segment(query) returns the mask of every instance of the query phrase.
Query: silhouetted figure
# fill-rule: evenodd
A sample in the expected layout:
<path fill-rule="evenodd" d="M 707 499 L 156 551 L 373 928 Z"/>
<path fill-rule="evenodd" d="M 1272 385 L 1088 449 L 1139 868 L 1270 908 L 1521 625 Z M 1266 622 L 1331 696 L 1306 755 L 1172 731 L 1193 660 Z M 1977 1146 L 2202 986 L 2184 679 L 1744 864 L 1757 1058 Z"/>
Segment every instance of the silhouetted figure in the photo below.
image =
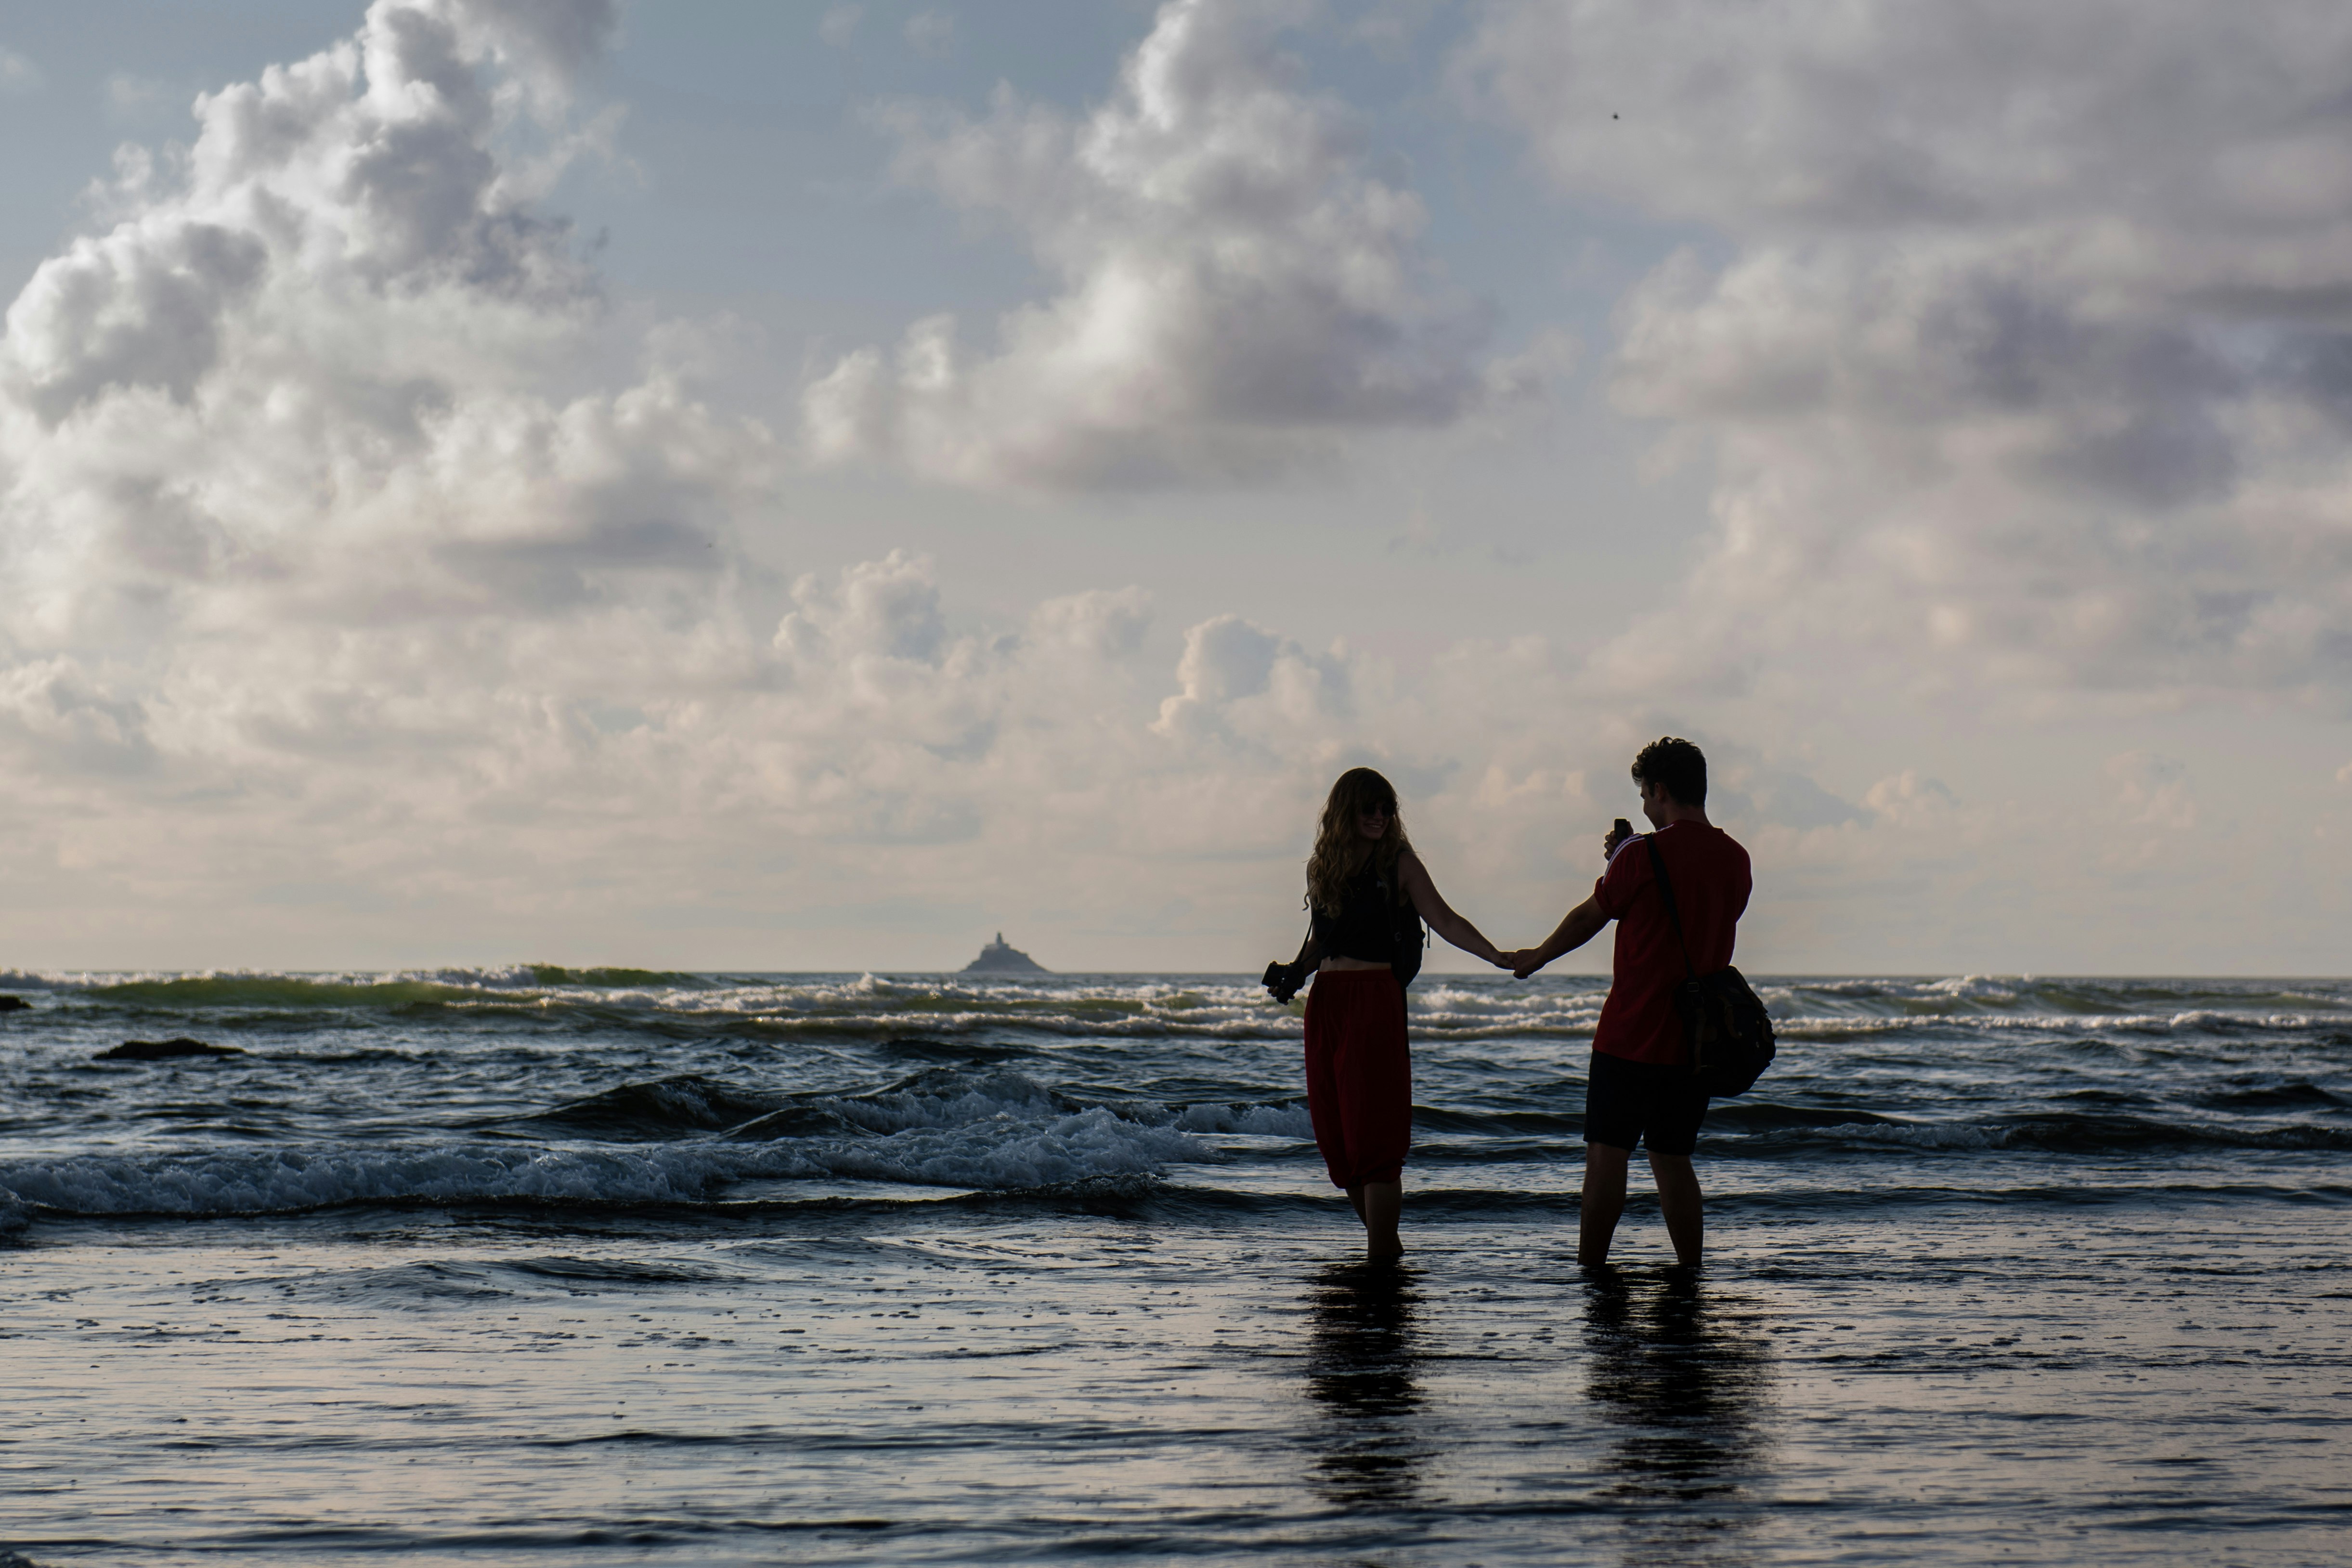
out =
<path fill-rule="evenodd" d="M 1330 1181 L 1344 1189 L 1367 1230 L 1367 1258 L 1381 1261 L 1399 1256 L 1402 1166 L 1410 1147 L 1412 1103 L 1403 988 L 1419 968 L 1422 921 L 1454 945 L 1491 963 L 1502 956 L 1475 926 L 1446 905 L 1406 836 L 1393 788 L 1379 772 L 1360 767 L 1343 773 L 1330 789 L 1307 869 L 1311 933 L 1290 966 L 1270 965 L 1264 982 L 1278 999 L 1287 1000 L 1311 968 L 1315 977 L 1306 1013 L 1306 1064 L 1310 1115 Z"/>
<path fill-rule="evenodd" d="M 1588 1155 L 1580 1206 L 1579 1262 L 1605 1264 L 1625 1197 L 1627 1166 L 1636 1145 L 1646 1146 L 1665 1222 L 1679 1262 L 1695 1266 L 1703 1254 L 1703 1197 L 1691 1158 L 1708 1104 L 1707 1092 L 1692 1072 L 1673 988 L 1690 974 L 1706 974 L 1730 966 L 1738 920 L 1752 889 L 1748 852 L 1706 817 L 1706 772 L 1703 753 L 1687 740 L 1666 737 L 1643 748 L 1631 768 L 1644 814 L 1656 831 L 1627 848 L 1622 822 L 1603 840 L 1606 869 L 1591 897 L 1570 911 L 1542 946 L 1507 956 L 1506 966 L 1523 978 L 1618 920 L 1611 989 L 1596 1030 L 1589 1070 L 1584 1131 Z M 1664 862 L 1680 915 L 1680 935 L 1659 891 L 1654 867 Z"/>

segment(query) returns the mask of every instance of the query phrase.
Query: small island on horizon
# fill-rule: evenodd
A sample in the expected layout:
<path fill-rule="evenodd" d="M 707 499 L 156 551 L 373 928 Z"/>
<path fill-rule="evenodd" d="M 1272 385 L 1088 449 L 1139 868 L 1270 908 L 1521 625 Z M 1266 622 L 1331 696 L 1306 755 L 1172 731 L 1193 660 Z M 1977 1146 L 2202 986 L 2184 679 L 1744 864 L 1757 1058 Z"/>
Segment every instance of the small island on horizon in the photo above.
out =
<path fill-rule="evenodd" d="M 982 948 L 980 954 L 960 972 L 969 974 L 1051 974 L 1024 952 L 1006 944 L 1001 930 L 993 941 Z"/>

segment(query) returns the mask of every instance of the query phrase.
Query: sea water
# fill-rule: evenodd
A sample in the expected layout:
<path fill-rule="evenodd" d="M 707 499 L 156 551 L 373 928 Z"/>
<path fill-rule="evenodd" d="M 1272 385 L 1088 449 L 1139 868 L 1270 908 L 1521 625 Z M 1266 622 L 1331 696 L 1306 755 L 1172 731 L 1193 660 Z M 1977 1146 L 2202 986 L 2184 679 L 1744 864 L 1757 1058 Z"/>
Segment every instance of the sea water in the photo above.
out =
<path fill-rule="evenodd" d="M 1761 988 L 1780 1025 L 1780 1061 L 1751 1095 L 1716 1105 L 1696 1155 L 1709 1206 L 1706 1267 L 1675 1270 L 1640 1166 L 1612 1272 L 1573 1266 L 1582 1084 L 1602 982 L 1425 976 L 1411 988 L 1416 1111 L 1401 1270 L 1360 1268 L 1360 1230 L 1321 1172 L 1301 1097 L 1300 1018 L 1239 977 L 689 975 L 530 969 L 394 975 L 0 976 L 31 1007 L 0 1019 L 0 1545 L 36 1563 L 2344 1563 L 2352 1550 L 2352 986 L 2342 982 L 1782 979 Z M 243 1054 L 150 1062 L 93 1060 L 121 1041 L 186 1037 Z"/>

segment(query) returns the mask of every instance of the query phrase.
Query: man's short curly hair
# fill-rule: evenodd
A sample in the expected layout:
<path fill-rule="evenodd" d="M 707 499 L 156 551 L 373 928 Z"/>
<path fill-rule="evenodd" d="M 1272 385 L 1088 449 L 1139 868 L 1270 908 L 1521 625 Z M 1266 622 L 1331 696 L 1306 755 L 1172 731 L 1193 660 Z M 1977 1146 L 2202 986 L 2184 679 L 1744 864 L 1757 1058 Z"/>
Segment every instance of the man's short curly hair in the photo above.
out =
<path fill-rule="evenodd" d="M 1650 782 L 1661 785 L 1678 804 L 1693 808 L 1704 808 L 1707 787 L 1706 758 L 1698 747 L 1687 740 L 1666 736 L 1644 747 L 1632 764 L 1632 776 L 1637 784 Z"/>

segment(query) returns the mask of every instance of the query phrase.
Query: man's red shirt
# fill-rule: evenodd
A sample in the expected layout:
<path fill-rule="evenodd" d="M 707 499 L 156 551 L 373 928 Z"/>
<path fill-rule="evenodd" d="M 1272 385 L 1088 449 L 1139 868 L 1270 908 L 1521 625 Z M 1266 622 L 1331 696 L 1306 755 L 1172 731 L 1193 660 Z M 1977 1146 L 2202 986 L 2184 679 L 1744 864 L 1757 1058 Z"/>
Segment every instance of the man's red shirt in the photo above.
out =
<path fill-rule="evenodd" d="M 1672 1001 L 1673 987 L 1691 973 L 1705 975 L 1732 963 L 1737 924 L 1752 890 L 1748 855 L 1729 835 L 1709 825 L 1684 821 L 1647 835 L 1665 863 L 1689 948 L 1689 966 L 1659 893 L 1648 849 L 1640 841 L 1624 843 L 1595 886 L 1595 901 L 1602 913 L 1617 921 L 1612 984 L 1594 1037 L 1595 1051 L 1638 1061 L 1680 1066 L 1685 1061 L 1680 1019 Z"/>

